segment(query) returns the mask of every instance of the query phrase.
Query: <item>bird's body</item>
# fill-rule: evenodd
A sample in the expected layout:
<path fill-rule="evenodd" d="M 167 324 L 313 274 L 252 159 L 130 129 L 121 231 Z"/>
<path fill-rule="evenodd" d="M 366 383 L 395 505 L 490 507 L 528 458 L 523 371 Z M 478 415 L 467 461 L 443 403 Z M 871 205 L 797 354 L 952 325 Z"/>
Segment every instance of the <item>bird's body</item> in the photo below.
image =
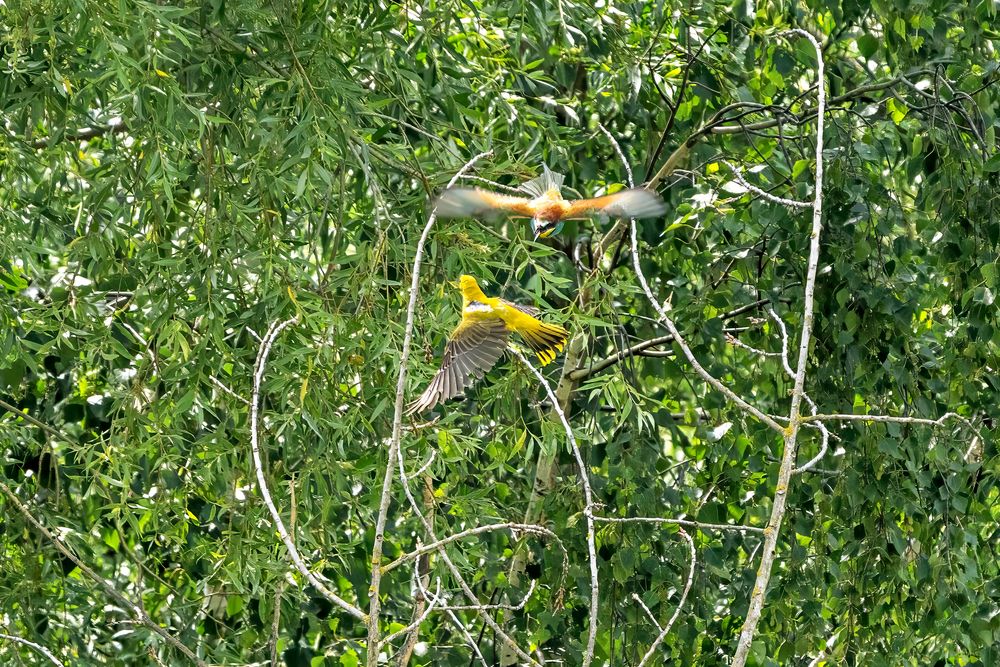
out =
<path fill-rule="evenodd" d="M 498 194 L 477 188 L 451 188 L 443 192 L 436 202 L 436 210 L 439 217 L 449 217 L 486 216 L 506 213 L 510 216 L 531 218 L 532 229 L 536 237 L 546 237 L 559 232 L 567 220 L 581 219 L 595 213 L 616 217 L 642 218 L 658 216 L 665 212 L 665 206 L 657 193 L 641 188 L 624 190 L 611 195 L 591 199 L 565 200 L 561 194 L 563 175 L 550 171 L 544 164 L 543 174 L 522 185 L 520 189 L 529 194 L 530 198 Z"/>
<path fill-rule="evenodd" d="M 566 344 L 568 332 L 561 327 L 544 323 L 536 318 L 536 309 L 485 295 L 472 276 L 462 275 L 458 284 L 463 297 L 462 320 L 451 335 L 445 348 L 441 367 L 425 391 L 407 409 L 408 414 L 425 411 L 444 401 L 459 395 L 494 365 L 506 349 L 509 333 L 517 332 L 543 365 L 550 363 Z"/>

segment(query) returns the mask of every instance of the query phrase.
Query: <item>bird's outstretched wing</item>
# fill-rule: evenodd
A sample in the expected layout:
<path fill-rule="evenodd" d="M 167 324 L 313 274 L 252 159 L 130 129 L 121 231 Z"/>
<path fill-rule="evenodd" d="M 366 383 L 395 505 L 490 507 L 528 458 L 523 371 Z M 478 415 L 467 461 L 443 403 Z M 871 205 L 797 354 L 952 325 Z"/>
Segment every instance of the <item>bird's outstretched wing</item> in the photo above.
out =
<path fill-rule="evenodd" d="M 505 214 L 517 217 L 533 217 L 533 211 L 529 205 L 530 199 L 499 194 L 476 188 L 450 188 L 441 193 L 435 203 L 435 207 L 438 217 L 443 218 L 492 216 Z"/>
<path fill-rule="evenodd" d="M 666 207 L 660 196 L 653 191 L 641 188 L 635 188 L 618 192 L 614 194 L 596 198 L 571 201 L 568 209 L 563 216 L 564 219 L 577 218 L 593 212 L 598 212 L 612 217 L 635 218 L 642 218 L 655 217 L 661 215 L 666 211 Z"/>
<path fill-rule="evenodd" d="M 499 317 L 495 319 L 464 321 L 456 328 L 445 347 L 441 367 L 423 393 L 407 407 L 406 414 L 410 415 L 431 409 L 436 405 L 459 395 L 495 365 L 507 346 L 508 334 L 505 323 Z"/>
<path fill-rule="evenodd" d="M 541 311 L 536 307 L 517 303 L 503 299 L 499 300 L 505 305 L 516 309 L 532 317 L 537 318 Z"/>

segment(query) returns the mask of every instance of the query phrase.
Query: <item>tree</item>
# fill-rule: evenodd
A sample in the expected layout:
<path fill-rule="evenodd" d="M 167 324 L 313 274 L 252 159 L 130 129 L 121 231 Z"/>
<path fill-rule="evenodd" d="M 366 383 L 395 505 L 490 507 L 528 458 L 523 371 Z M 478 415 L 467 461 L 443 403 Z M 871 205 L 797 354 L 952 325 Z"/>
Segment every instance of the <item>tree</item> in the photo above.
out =
<path fill-rule="evenodd" d="M 0 135 L 0 442 L 4 452 L 0 656 L 24 664 L 378 664 L 516 664 L 994 664 L 1000 642 L 996 419 L 998 203 L 996 10 L 992 3 L 608 3 L 215 3 L 179 5 L 25 2 L 0 5 L 2 131 Z M 461 303 L 446 281 L 474 273 L 491 293 L 536 304 L 575 335 L 556 364 L 536 370 L 513 352 L 471 391 L 430 418 L 400 419 L 401 406 L 429 380 Z M 537 244 L 521 221 L 433 221 L 432 197 L 450 182 L 504 190 L 537 174 L 544 160 L 585 197 L 644 182 L 664 196 L 671 209 L 663 221 L 582 221 Z"/>

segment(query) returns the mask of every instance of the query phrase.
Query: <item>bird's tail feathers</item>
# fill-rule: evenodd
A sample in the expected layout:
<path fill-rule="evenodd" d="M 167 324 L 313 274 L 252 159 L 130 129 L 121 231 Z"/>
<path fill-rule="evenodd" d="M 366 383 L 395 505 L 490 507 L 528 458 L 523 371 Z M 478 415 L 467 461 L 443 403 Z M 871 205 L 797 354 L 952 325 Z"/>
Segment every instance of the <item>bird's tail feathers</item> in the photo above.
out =
<path fill-rule="evenodd" d="M 554 189 L 560 191 L 564 180 L 564 175 L 551 171 L 543 162 L 543 173 L 539 176 L 524 183 L 519 188 L 534 197 L 541 197 L 550 190 Z"/>
<path fill-rule="evenodd" d="M 531 350 L 536 354 L 541 365 L 545 365 L 553 361 L 558 353 L 562 351 L 568 339 L 569 332 L 561 327 L 544 323 L 539 321 L 535 326 L 519 330 L 520 335 Z"/>

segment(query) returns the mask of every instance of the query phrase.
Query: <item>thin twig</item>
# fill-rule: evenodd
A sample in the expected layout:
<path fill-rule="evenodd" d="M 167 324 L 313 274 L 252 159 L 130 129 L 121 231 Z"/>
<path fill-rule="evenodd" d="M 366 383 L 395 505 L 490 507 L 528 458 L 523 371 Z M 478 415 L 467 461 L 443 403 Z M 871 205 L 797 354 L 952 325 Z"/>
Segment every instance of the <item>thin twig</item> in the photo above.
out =
<path fill-rule="evenodd" d="M 681 528 L 678 533 L 687 541 L 690 552 L 690 567 L 687 580 L 680 599 L 676 608 L 673 614 L 667 623 L 661 630 L 659 634 L 640 662 L 638 667 L 644 667 L 653 655 L 656 649 L 669 632 L 672 626 L 677 619 L 683 607 L 691 588 L 696 568 L 697 556 L 693 539 Z"/>
<path fill-rule="evenodd" d="M 631 597 L 636 601 L 645 612 L 650 620 L 654 625 L 658 631 L 662 632 L 662 627 L 655 617 L 651 611 L 638 594 L 632 593 Z"/>
<path fill-rule="evenodd" d="M 525 192 L 519 188 L 510 186 L 475 175 L 469 175 L 467 174 L 462 176 L 462 180 L 470 180 L 479 182 L 490 185 L 493 188 L 506 191 L 514 195 L 525 196 Z"/>
<path fill-rule="evenodd" d="M 587 523 L 587 539 L 591 581 L 591 594 L 589 627 L 587 644 L 582 663 L 583 667 L 589 667 L 593 659 L 596 642 L 598 615 L 599 593 L 598 573 L 593 510 L 594 505 L 588 470 L 570 425 L 555 393 L 543 375 L 527 359 L 518 349 L 510 348 L 512 352 L 536 377 L 544 388 L 552 404 L 553 409 L 563 426 L 578 465 L 585 499 L 584 511 Z"/>
<path fill-rule="evenodd" d="M 249 406 L 250 402 L 244 397 L 238 394 L 215 377 L 210 375 L 209 380 L 225 393 L 236 399 L 244 404 Z"/>
<path fill-rule="evenodd" d="M 35 650 L 43 655 L 47 658 L 54 664 L 60 667 L 64 667 L 64 665 L 49 649 L 42 645 L 20 637 L 2 633 L 0 633 L 0 638 L 27 646 Z"/>
<path fill-rule="evenodd" d="M 794 380 L 796 375 L 791 367 L 789 357 L 789 339 L 786 325 L 783 320 L 770 306 L 768 312 L 769 317 L 776 322 L 780 332 L 782 348 L 780 354 L 783 367 L 787 375 Z M 821 444 L 820 449 L 814 457 L 804 464 L 794 469 L 791 474 L 797 475 L 812 469 L 827 454 L 830 436 L 829 430 L 824 423 L 816 423 L 810 425 L 821 432 Z M 817 405 L 804 390 L 803 399 L 808 403 L 812 415 L 816 415 L 818 411 Z"/>
<path fill-rule="evenodd" d="M 417 549 L 402 556 L 382 567 L 382 575 L 386 574 L 399 566 L 424 554 L 437 550 L 445 545 L 459 540 L 469 536 L 500 530 L 522 531 L 526 533 L 544 536 L 556 540 L 565 555 L 566 551 L 557 535 L 544 527 L 532 524 L 524 524 L 513 522 L 485 525 L 468 529 L 426 545 L 421 545 Z"/>
<path fill-rule="evenodd" d="M 80 571 L 103 588 L 111 597 L 130 612 L 134 618 L 160 636 L 168 643 L 200 667 L 208 667 L 188 646 L 169 633 L 145 613 L 141 607 L 119 592 L 117 587 L 88 566 L 74 553 L 70 550 L 61 537 L 49 531 L 21 501 L 15 493 L 4 482 L 0 481 L 0 490 L 29 523 L 51 543 L 58 551 L 75 564 Z"/>
<path fill-rule="evenodd" d="M 810 202 L 805 202 L 776 196 L 748 182 L 743 175 L 741 170 L 726 160 L 721 160 L 733 173 L 736 181 L 748 190 L 769 201 L 791 207 L 804 208 L 810 208 L 814 205 Z"/>
<path fill-rule="evenodd" d="M 405 467 L 405 458 L 403 454 L 403 448 L 397 446 L 396 457 L 401 483 L 404 493 L 410 505 L 411 510 L 421 523 L 427 536 L 433 541 L 437 541 L 433 526 L 422 511 L 410 488 Z M 524 651 L 510 635 L 505 632 L 489 613 L 479 613 L 485 623 L 505 645 L 510 647 L 523 661 L 535 667 L 542 667 L 529 654 Z M 448 554 L 443 545 L 438 545 L 437 550 L 440 557 L 447 567 L 469 601 L 478 604 L 478 598 Z"/>
<path fill-rule="evenodd" d="M 0 400 L 0 407 L 21 418 L 44 431 L 48 434 L 62 441 L 71 443 L 74 442 L 54 428 L 32 416 L 28 413 L 23 411 L 1 399 Z"/>
<path fill-rule="evenodd" d="M 941 426 L 946 420 L 957 419 L 968 424 L 967 420 L 956 413 L 949 412 L 937 419 L 884 415 L 844 414 L 817 414 L 799 418 L 800 423 L 832 421 L 856 421 L 886 423 L 903 423 L 936 426 Z"/>
<path fill-rule="evenodd" d="M 441 585 L 440 580 L 437 580 L 437 592 L 434 596 L 430 596 L 430 602 L 421 614 L 413 621 L 408 625 L 398 630 L 387 635 L 380 640 L 379 648 L 389 643 L 395 638 L 408 633 L 412 630 L 419 627 L 435 608 L 440 594 Z M 419 573 L 415 569 L 415 577 L 419 586 Z"/>
<path fill-rule="evenodd" d="M 776 421 L 765 413 L 750 404 L 705 370 L 694 355 L 665 309 L 654 297 L 639 262 L 637 231 L 635 218 L 629 220 L 631 235 L 631 251 L 634 269 L 641 286 L 647 297 L 674 338 L 674 342 L 678 345 L 697 373 L 714 388 L 735 403 L 745 412 L 752 415 L 776 431 L 783 432 L 784 428 Z M 625 165 L 630 187 L 635 187 L 631 169 L 615 138 L 602 124 L 598 126 L 604 132 Z"/>
<path fill-rule="evenodd" d="M 259 416 L 260 390 L 268 356 L 276 337 L 288 326 L 297 321 L 297 316 L 279 323 L 273 322 L 261 342 L 255 367 L 250 408 L 250 436 L 253 462 L 261 496 L 271 516 L 275 526 L 292 562 L 299 571 L 323 596 L 355 617 L 364 621 L 368 618 L 359 608 L 340 597 L 330 590 L 311 572 L 302 559 L 272 499 L 264 474 L 259 441 Z"/>
<path fill-rule="evenodd" d="M 397 382 L 392 431 L 387 459 L 387 465 L 382 486 L 371 560 L 372 570 L 369 592 L 370 607 L 366 620 L 368 628 L 368 652 L 366 661 L 367 667 L 377 667 L 379 638 L 381 564 L 385 527 L 392 495 L 395 460 L 400 446 L 404 398 L 406 389 L 407 365 L 412 339 L 421 263 L 424 246 L 437 217 L 435 209 L 430 215 L 417 244 L 413 265 L 403 342 L 399 360 L 399 374 Z M 478 161 L 493 153 L 488 151 L 472 158 L 450 180 L 447 187 L 452 187 L 462 175 Z"/>
<path fill-rule="evenodd" d="M 617 352 L 586 367 L 571 371 L 568 375 L 569 379 L 576 381 L 584 380 L 601 371 L 630 357 L 641 355 L 649 348 L 671 343 L 675 340 L 672 334 L 667 335 L 641 341 L 626 349 Z M 769 299 L 761 299 L 718 316 L 720 320 L 730 319 L 769 302 Z"/>
<path fill-rule="evenodd" d="M 765 529 L 760 527 L 748 526 L 736 524 L 722 524 L 708 523 L 675 518 L 653 517 L 615 517 L 595 516 L 594 521 L 608 523 L 658 523 L 691 527 L 703 530 L 711 530 L 745 532 L 764 533 Z"/>

